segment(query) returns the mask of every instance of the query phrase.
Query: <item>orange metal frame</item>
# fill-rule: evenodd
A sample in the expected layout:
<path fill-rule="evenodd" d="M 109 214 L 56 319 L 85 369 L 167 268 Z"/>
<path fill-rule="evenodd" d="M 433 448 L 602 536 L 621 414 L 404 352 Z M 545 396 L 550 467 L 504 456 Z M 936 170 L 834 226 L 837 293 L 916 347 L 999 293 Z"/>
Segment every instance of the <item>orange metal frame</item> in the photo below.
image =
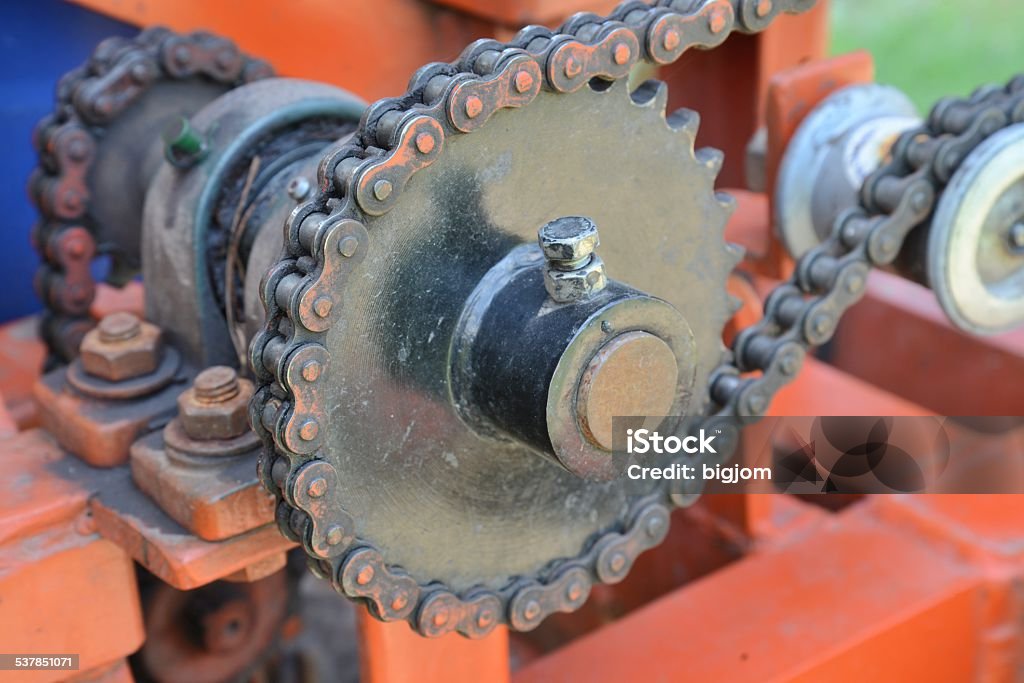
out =
<path fill-rule="evenodd" d="M 432 641 L 415 636 L 404 624 L 383 624 L 360 610 L 358 634 L 364 682 L 447 681 L 669 680 L 716 681 L 1010 680 L 1021 669 L 1023 608 L 1019 588 L 1024 577 L 1024 497 L 1014 496 L 877 497 L 853 502 L 836 513 L 794 496 L 712 495 L 679 512 L 665 545 L 642 556 L 630 578 L 615 587 L 596 587 L 589 603 L 576 615 L 557 615 L 528 636 L 499 630 L 480 642 L 451 635 Z M 173 586 L 186 590 L 217 579 L 254 580 L 278 569 L 288 544 L 270 525 L 218 542 L 203 541 L 173 523 L 131 483 L 126 465 L 101 472 L 84 465 L 40 431 L 30 395 L 42 353 L 28 321 L 0 328 L 0 447 L 9 476 L 0 479 L 0 638 L 6 650 L 82 653 L 82 680 L 131 680 L 124 660 L 145 638 L 132 561 L 138 562 Z M 79 0 L 83 4 L 141 25 L 164 24 L 179 29 L 206 28 L 233 37 L 245 50 L 270 59 L 283 73 L 334 82 L 369 99 L 396 94 L 421 63 L 454 57 L 461 46 L 482 35 L 508 37 L 520 23 L 553 23 L 577 8 L 606 12 L 613 3 L 571 0 L 468 3 L 464 0 L 390 0 L 378 3 L 254 0 L 242 11 L 236 4 L 190 0 L 123 3 L 116 0 Z M 1023 399 L 1011 382 L 1024 370 L 1024 336 L 981 341 L 958 334 L 938 314 L 927 293 L 881 274 L 836 336 L 834 366 L 813 360 L 773 405 L 777 415 L 963 413 L 960 369 L 985 364 L 990 379 L 981 412 L 1020 413 Z M 841 85 L 872 79 L 871 59 L 862 54 L 825 62 L 825 5 L 806 16 L 784 19 L 760 37 L 735 37 L 719 50 L 694 54 L 666 73 L 675 101 L 704 113 L 701 142 L 726 150 L 725 184 L 739 184 L 744 145 L 758 125 L 768 125 L 768 181 L 786 143 L 813 104 Z M 739 206 L 728 235 L 748 248 L 746 272 L 730 281 L 730 291 L 743 302 L 731 329 L 744 327 L 759 317 L 762 293 L 791 266 L 771 233 L 768 197 L 737 191 Z M 908 353 L 894 362 L 892 347 L 878 351 L 867 335 L 879 327 L 902 334 Z M 122 296 L 105 289 L 96 305 L 104 310 L 139 308 L 138 288 Z M 52 671 L 25 680 L 54 680 Z M 936 376 L 952 378 L 936 391 Z"/>

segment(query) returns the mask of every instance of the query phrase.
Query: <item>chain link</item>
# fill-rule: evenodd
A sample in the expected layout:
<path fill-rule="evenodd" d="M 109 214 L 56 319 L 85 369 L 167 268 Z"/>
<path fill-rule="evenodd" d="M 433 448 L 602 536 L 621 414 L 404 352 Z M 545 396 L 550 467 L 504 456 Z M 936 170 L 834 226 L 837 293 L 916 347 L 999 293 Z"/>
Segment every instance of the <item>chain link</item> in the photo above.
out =
<path fill-rule="evenodd" d="M 86 64 L 66 74 L 57 85 L 55 111 L 38 123 L 32 137 L 39 161 L 28 182 L 28 192 L 41 217 L 32 229 L 32 241 L 42 260 L 35 279 L 36 290 L 45 308 L 40 330 L 50 352 L 51 361 L 65 361 L 77 355 L 78 342 L 93 324 L 88 312 L 96 294 L 91 268 L 93 258 L 107 246 L 96 244 L 100 232 L 90 211 L 89 174 L 103 140 L 104 130 L 158 82 L 199 77 L 234 87 L 273 75 L 267 63 L 243 55 L 231 41 L 206 33 L 177 34 L 162 28 L 151 28 L 130 39 L 114 37 L 99 44 Z"/>

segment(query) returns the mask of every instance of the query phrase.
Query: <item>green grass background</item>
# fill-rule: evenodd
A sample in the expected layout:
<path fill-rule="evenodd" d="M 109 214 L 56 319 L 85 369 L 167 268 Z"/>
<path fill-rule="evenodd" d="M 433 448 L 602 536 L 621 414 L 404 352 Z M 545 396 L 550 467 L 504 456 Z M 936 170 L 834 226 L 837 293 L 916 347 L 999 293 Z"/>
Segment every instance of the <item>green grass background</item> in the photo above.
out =
<path fill-rule="evenodd" d="M 875 58 L 878 82 L 893 85 L 907 93 L 924 114 L 937 99 L 947 95 L 964 96 L 982 84 L 1004 82 L 1017 73 L 1024 72 L 1024 0 L 831 0 L 832 53 L 841 54 L 859 48 L 867 48 Z"/>

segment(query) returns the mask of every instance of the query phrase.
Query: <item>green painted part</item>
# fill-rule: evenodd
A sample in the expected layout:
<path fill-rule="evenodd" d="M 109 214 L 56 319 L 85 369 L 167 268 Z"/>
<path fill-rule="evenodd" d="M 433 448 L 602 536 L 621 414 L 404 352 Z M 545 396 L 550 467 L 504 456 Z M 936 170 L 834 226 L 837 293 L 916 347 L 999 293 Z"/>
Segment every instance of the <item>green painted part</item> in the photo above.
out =
<path fill-rule="evenodd" d="M 181 117 L 174 122 L 163 132 L 163 138 L 169 152 L 178 157 L 187 157 L 196 156 L 203 152 L 205 144 L 203 137 L 193 128 L 187 118 Z"/>

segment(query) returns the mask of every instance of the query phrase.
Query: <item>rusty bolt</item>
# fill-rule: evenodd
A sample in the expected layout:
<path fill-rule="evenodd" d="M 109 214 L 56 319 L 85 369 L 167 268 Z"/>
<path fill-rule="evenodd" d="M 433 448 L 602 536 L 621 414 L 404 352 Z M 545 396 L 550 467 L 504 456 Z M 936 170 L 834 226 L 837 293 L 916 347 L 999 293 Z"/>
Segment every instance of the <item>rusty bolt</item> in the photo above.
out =
<path fill-rule="evenodd" d="M 613 49 L 613 61 L 618 65 L 625 65 L 631 56 L 631 51 L 628 45 L 624 43 L 617 43 Z"/>
<path fill-rule="evenodd" d="M 238 53 L 232 48 L 228 47 L 221 50 L 216 57 L 216 65 L 223 70 L 228 70 L 236 64 L 238 57 Z"/>
<path fill-rule="evenodd" d="M 313 498 L 320 498 L 327 492 L 328 484 L 326 479 L 322 477 L 317 477 L 310 482 L 307 488 L 307 494 Z"/>
<path fill-rule="evenodd" d="M 354 256 L 357 250 L 358 250 L 359 242 L 358 238 L 352 235 L 348 235 L 341 239 L 338 244 L 338 250 L 343 256 L 348 258 Z"/>
<path fill-rule="evenodd" d="M 86 334 L 80 346 L 80 360 L 83 368 L 87 373 L 112 382 L 122 381 L 151 373 L 160 365 L 162 346 L 162 331 L 156 326 L 142 321 L 132 313 L 118 312 L 105 316 L 96 328 Z"/>
<path fill-rule="evenodd" d="M 248 417 L 248 404 L 253 392 L 253 384 L 248 380 L 239 378 L 235 370 L 225 366 L 215 366 L 203 370 L 194 380 L 193 385 L 178 397 L 178 407 L 182 426 L 189 437 L 196 440 L 224 440 L 236 438 L 246 433 L 249 428 Z"/>
<path fill-rule="evenodd" d="M 533 76 L 528 72 L 524 70 L 517 73 L 514 78 L 514 85 L 517 92 L 521 93 L 525 93 L 533 86 L 534 80 Z"/>
<path fill-rule="evenodd" d="M 69 141 L 67 149 L 69 156 L 73 161 L 80 162 L 84 161 L 88 156 L 91 150 L 89 141 L 82 136 L 76 136 Z"/>
<path fill-rule="evenodd" d="M 717 7 L 711 11 L 712 12 L 709 18 L 709 28 L 713 34 L 719 34 L 725 29 L 728 19 L 724 11 Z"/>
<path fill-rule="evenodd" d="M 333 302 L 328 296 L 320 296 L 313 303 L 313 311 L 318 317 L 325 318 L 329 315 L 333 307 Z"/>
<path fill-rule="evenodd" d="M 547 260 L 544 276 L 545 287 L 554 301 L 564 303 L 582 300 L 603 289 L 607 283 L 603 262 L 593 251 L 600 244 L 596 226 L 588 217 L 570 216 L 551 221 L 541 228 L 538 234 L 538 241 Z"/>
<path fill-rule="evenodd" d="M 429 154 L 436 147 L 436 141 L 433 135 L 426 133 L 419 133 L 415 139 L 415 145 L 418 151 L 423 154 Z"/>
<path fill-rule="evenodd" d="M 360 585 L 367 585 L 374 577 L 375 571 L 371 565 L 366 565 L 360 569 L 356 576 L 356 582 Z"/>
<path fill-rule="evenodd" d="M 671 29 L 665 32 L 662 42 L 664 49 L 671 52 L 677 48 L 681 42 L 681 37 L 678 31 Z"/>
<path fill-rule="evenodd" d="M 465 113 L 468 118 L 474 118 L 481 114 L 483 110 L 483 102 L 478 96 L 471 96 L 466 99 L 464 109 Z"/>
<path fill-rule="evenodd" d="M 101 116 L 109 116 L 113 111 L 114 105 L 114 101 L 110 95 L 100 95 L 96 100 L 93 106 L 96 112 Z"/>
<path fill-rule="evenodd" d="M 566 61 L 564 67 L 564 72 L 565 76 L 571 79 L 579 75 L 582 71 L 582 65 L 579 60 L 572 56 L 570 56 Z"/>

